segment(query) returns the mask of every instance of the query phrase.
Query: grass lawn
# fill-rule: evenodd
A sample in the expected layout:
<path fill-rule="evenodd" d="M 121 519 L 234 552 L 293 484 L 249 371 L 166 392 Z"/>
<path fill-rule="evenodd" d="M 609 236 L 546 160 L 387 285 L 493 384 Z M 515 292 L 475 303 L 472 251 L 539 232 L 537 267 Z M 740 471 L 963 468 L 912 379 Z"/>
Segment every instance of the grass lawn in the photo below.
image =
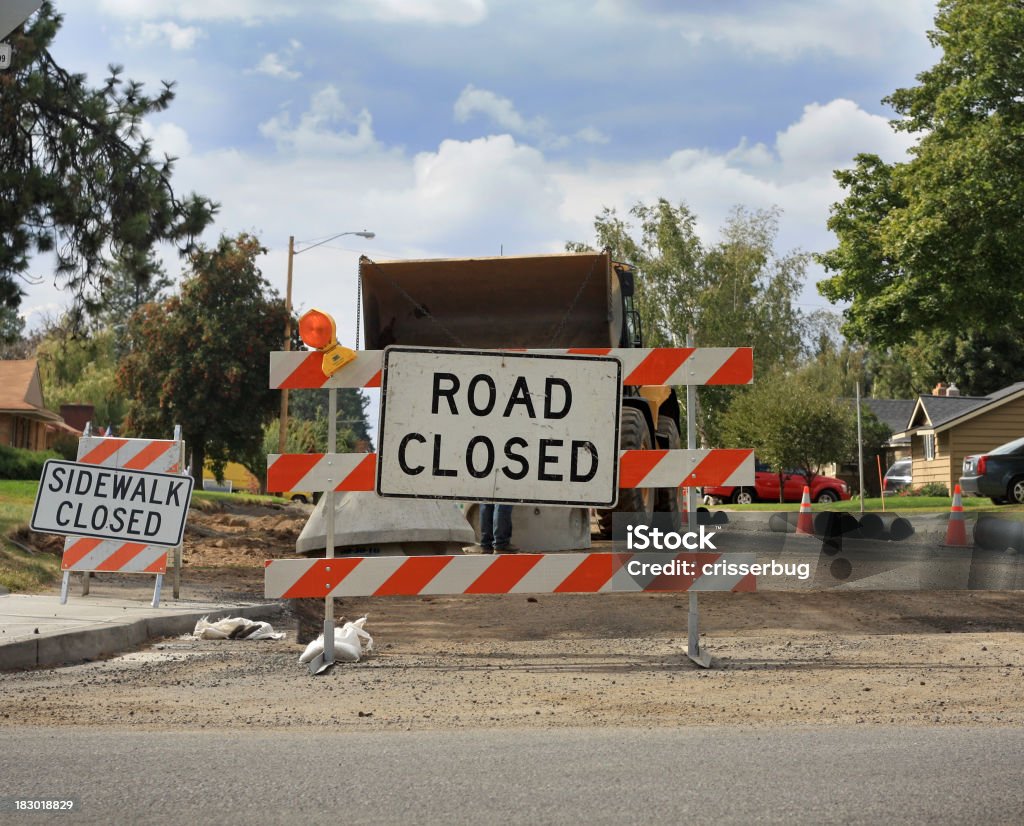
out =
<path fill-rule="evenodd" d="M 0 480 L 0 584 L 12 592 L 35 589 L 55 581 L 60 577 L 59 559 L 47 554 L 32 554 L 22 550 L 11 543 L 6 537 L 20 527 L 27 525 L 30 520 L 38 481 L 25 481 Z"/>
<path fill-rule="evenodd" d="M 48 554 L 33 554 L 20 549 L 8 539 L 9 535 L 30 522 L 39 481 L 0 480 L 0 585 L 13 592 L 38 589 L 58 581 L 61 575 L 59 558 Z M 194 491 L 193 502 L 199 507 L 214 507 L 219 504 L 275 503 L 288 505 L 288 500 L 279 497 L 244 494 Z"/>

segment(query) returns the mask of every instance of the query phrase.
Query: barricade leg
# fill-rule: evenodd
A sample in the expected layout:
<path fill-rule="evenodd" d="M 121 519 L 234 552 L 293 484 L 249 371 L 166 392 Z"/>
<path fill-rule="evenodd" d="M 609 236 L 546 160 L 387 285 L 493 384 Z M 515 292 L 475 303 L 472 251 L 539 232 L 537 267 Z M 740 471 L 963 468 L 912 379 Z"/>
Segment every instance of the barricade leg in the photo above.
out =
<path fill-rule="evenodd" d="M 60 596 L 60 604 L 64 605 L 67 603 L 71 571 L 65 571 L 63 575 Z"/>
<path fill-rule="evenodd" d="M 90 588 L 92 573 L 91 571 L 83 571 L 81 579 L 81 595 L 86 597 L 90 592 Z"/>
<path fill-rule="evenodd" d="M 163 574 L 156 574 L 154 592 L 152 603 L 152 607 L 156 608 L 159 607 L 161 590 L 162 586 Z"/>
<path fill-rule="evenodd" d="M 699 639 L 699 618 L 698 593 L 690 590 L 689 596 L 688 631 L 688 643 L 687 656 L 695 663 L 704 668 L 709 668 L 711 664 L 711 657 L 709 653 L 701 651 Z"/>

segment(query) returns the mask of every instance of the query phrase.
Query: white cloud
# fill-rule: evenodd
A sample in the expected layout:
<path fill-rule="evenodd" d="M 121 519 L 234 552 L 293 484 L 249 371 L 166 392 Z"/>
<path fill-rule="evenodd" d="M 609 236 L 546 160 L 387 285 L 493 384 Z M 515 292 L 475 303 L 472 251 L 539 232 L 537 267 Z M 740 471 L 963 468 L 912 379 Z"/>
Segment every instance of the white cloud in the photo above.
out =
<path fill-rule="evenodd" d="M 642 20 L 662 28 L 675 28 L 688 44 L 727 43 L 746 51 L 753 51 L 790 59 L 807 52 L 831 53 L 846 58 L 878 57 L 897 43 L 911 37 L 923 42 L 926 30 L 930 28 L 936 9 L 934 0 L 830 0 L 827 4 L 816 0 L 783 0 L 771 3 L 753 2 L 742 3 L 739 11 L 724 11 L 725 4 L 682 4 L 669 0 L 596 0 L 593 12 L 619 23 L 632 23 Z"/>
<path fill-rule="evenodd" d="M 519 135 L 540 135 L 546 128 L 543 120 L 538 118 L 528 121 L 517 111 L 512 101 L 491 91 L 468 85 L 463 89 L 454 105 L 455 118 L 459 122 L 466 122 L 478 113 L 485 116 L 497 126 Z"/>
<path fill-rule="evenodd" d="M 290 0 L 101 0 L 100 7 L 102 11 L 117 17 L 131 19 L 175 18 L 182 20 L 224 21 L 231 20 L 252 24 L 300 16 L 312 18 L 329 16 L 342 20 L 365 19 L 394 23 L 468 26 L 481 23 L 487 16 L 486 0 L 361 0 L 357 2 L 338 2 L 334 0 L 309 0 L 298 4 Z"/>
<path fill-rule="evenodd" d="M 290 113 L 284 110 L 259 126 L 261 134 L 275 142 L 279 149 L 312 155 L 353 154 L 367 151 L 379 147 L 373 132 L 371 114 L 365 108 L 356 114 L 352 114 L 333 85 L 329 85 L 312 96 L 309 109 L 300 116 L 298 123 L 293 125 Z M 345 131 L 344 126 L 354 127 L 353 131 Z"/>
<path fill-rule="evenodd" d="M 610 139 L 598 129 L 594 127 L 585 127 L 577 132 L 575 137 L 582 142 L 592 144 L 607 144 Z"/>
<path fill-rule="evenodd" d="M 254 69 L 247 70 L 247 73 L 263 74 L 273 77 L 288 80 L 294 80 L 300 78 L 302 73 L 292 67 L 292 63 L 301 48 L 301 43 L 294 39 L 290 39 L 287 47 L 279 52 L 271 52 L 264 55 Z"/>
<path fill-rule="evenodd" d="M 127 38 L 129 43 L 136 46 L 146 46 L 163 41 L 175 51 L 182 51 L 191 49 L 200 37 L 204 36 L 202 30 L 193 26 L 181 26 L 171 21 L 165 21 L 158 23 L 142 22 L 134 32 L 128 31 Z"/>
<path fill-rule="evenodd" d="M 477 88 L 471 84 L 463 89 L 453 107 L 456 122 L 465 123 L 480 115 L 496 126 L 518 136 L 536 140 L 539 145 L 547 149 L 563 149 L 575 141 L 592 144 L 606 144 L 609 140 L 599 129 L 589 126 L 577 131 L 574 136 L 558 135 L 551 130 L 545 120 L 539 117 L 528 119 L 519 112 L 512 101 L 489 90 Z"/>
<path fill-rule="evenodd" d="M 836 99 L 824 105 L 813 103 L 805 106 L 801 119 L 776 136 L 776 147 L 781 166 L 787 177 L 799 177 L 815 174 L 823 168 L 836 168 L 849 165 L 856 154 L 866 151 L 864 147 L 869 146 L 878 154 L 890 157 L 901 155 L 915 142 L 914 137 L 904 132 L 893 132 L 886 118 L 865 112 L 850 100 Z"/>
<path fill-rule="evenodd" d="M 175 158 L 183 158 L 191 154 L 191 144 L 187 132 L 179 126 L 171 122 L 164 122 L 154 126 L 149 121 L 142 121 L 141 128 L 143 136 L 151 140 L 154 156 L 160 158 L 165 154 Z"/>

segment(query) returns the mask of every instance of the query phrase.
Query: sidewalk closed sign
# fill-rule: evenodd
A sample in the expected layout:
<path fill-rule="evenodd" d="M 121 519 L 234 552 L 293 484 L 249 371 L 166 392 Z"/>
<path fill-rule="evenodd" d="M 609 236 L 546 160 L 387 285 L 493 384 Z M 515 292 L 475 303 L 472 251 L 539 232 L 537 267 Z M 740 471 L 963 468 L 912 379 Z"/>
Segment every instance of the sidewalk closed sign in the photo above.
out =
<path fill-rule="evenodd" d="M 193 485 L 193 477 L 106 467 L 89 464 L 48 459 L 44 466 L 30 525 L 33 531 L 142 543 L 158 546 L 175 547 L 181 543 Z"/>
<path fill-rule="evenodd" d="M 385 350 L 376 489 L 381 496 L 612 507 L 618 494 L 618 434 L 621 397 L 621 364 L 614 358 L 464 350 L 444 350 L 395 346 Z"/>

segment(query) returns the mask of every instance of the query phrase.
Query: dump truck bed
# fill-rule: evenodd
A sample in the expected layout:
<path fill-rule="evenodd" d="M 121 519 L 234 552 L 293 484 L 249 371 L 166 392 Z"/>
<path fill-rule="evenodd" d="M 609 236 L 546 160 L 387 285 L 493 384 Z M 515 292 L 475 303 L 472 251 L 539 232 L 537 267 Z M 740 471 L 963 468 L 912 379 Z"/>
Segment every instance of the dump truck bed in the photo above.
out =
<path fill-rule="evenodd" d="M 365 347 L 378 350 L 390 345 L 478 348 L 547 348 L 616 346 L 619 340 L 622 302 L 618 278 L 614 274 L 609 254 L 598 253 L 393 261 L 360 260 L 360 272 L 363 294 Z"/>

